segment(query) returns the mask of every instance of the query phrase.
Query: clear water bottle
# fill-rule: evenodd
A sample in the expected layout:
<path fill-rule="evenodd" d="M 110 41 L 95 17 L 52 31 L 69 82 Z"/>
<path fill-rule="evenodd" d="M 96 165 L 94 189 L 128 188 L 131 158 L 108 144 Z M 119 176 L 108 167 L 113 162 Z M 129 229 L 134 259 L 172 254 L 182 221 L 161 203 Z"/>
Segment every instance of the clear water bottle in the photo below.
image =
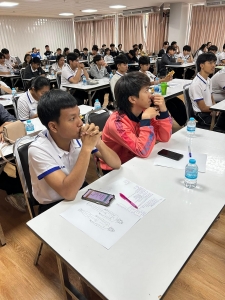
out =
<path fill-rule="evenodd" d="M 111 73 L 110 72 L 109 78 L 110 82 L 113 77 L 113 74 Z"/>
<path fill-rule="evenodd" d="M 160 83 L 160 80 L 157 76 L 155 79 L 154 94 L 161 94 L 161 87 L 159 83 Z"/>
<path fill-rule="evenodd" d="M 195 135 L 196 125 L 196 121 L 192 116 L 187 123 L 187 132 L 189 137 L 193 137 Z"/>
<path fill-rule="evenodd" d="M 196 160 L 194 159 L 190 159 L 188 164 L 186 165 L 185 170 L 185 178 L 184 183 L 185 187 L 189 188 L 190 189 L 195 188 L 197 184 L 198 170 L 198 166 L 196 164 Z"/>
<path fill-rule="evenodd" d="M 27 120 L 26 123 L 26 131 L 34 131 L 34 126 L 32 122 L 30 121 L 32 120 Z"/>
<path fill-rule="evenodd" d="M 84 86 L 87 85 L 87 80 L 85 76 L 83 76 L 82 81 Z"/>
<path fill-rule="evenodd" d="M 51 69 L 51 76 L 53 79 L 55 74 L 53 69 Z"/>
<path fill-rule="evenodd" d="M 184 59 L 184 64 L 188 63 L 187 62 L 187 59 L 185 57 Z"/>
<path fill-rule="evenodd" d="M 14 98 L 16 96 L 17 92 L 15 88 L 12 88 L 12 97 Z"/>
<path fill-rule="evenodd" d="M 98 99 L 96 99 L 94 105 L 94 110 L 97 110 L 101 108 L 101 105 Z"/>
<path fill-rule="evenodd" d="M 12 67 L 10 69 L 10 74 L 13 75 L 14 75 L 14 71 Z"/>
<path fill-rule="evenodd" d="M 49 65 L 46 64 L 45 69 L 46 67 L 46 72 L 49 72 Z"/>

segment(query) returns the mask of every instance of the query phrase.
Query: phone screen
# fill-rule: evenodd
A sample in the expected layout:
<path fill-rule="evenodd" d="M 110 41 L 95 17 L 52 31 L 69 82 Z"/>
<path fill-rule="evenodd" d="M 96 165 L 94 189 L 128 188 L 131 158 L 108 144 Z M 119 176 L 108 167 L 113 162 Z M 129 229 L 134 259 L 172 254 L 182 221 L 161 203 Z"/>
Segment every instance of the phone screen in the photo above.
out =
<path fill-rule="evenodd" d="M 164 149 L 162 149 L 162 150 L 158 152 L 158 156 L 159 155 L 175 160 L 177 160 L 177 161 L 181 159 L 182 157 L 183 159 L 183 155 L 175 152 Z"/>
<path fill-rule="evenodd" d="M 114 195 L 109 194 L 94 190 L 90 189 L 82 196 L 83 199 L 97 203 L 104 205 L 109 205 L 111 200 L 114 199 Z"/>

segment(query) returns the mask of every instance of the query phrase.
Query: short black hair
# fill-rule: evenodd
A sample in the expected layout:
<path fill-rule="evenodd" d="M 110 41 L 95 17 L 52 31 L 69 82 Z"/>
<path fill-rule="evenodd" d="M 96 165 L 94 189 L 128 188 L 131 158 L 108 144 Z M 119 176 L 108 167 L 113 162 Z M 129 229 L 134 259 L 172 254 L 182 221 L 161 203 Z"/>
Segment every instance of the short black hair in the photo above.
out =
<path fill-rule="evenodd" d="M 41 64 L 41 61 L 39 57 L 33 57 L 31 63 L 40 64 Z"/>
<path fill-rule="evenodd" d="M 178 43 L 175 41 L 174 40 L 171 44 L 172 47 L 174 45 Z"/>
<path fill-rule="evenodd" d="M 78 54 L 79 58 L 80 57 L 80 53 L 79 49 L 75 48 L 73 52 Z"/>
<path fill-rule="evenodd" d="M 107 47 L 104 51 L 104 54 L 105 56 L 107 52 L 111 50 L 108 48 Z"/>
<path fill-rule="evenodd" d="M 86 48 L 83 48 L 83 51 L 88 51 L 88 48 L 84 47 Z"/>
<path fill-rule="evenodd" d="M 60 49 L 62 48 L 57 48 L 57 50 L 56 51 L 62 50 Z"/>
<path fill-rule="evenodd" d="M 102 60 L 102 56 L 101 55 L 97 55 L 93 57 L 93 62 L 96 63 L 98 61 Z"/>
<path fill-rule="evenodd" d="M 9 54 L 9 50 L 5 48 L 4 47 L 1 51 L 1 53 L 5 54 Z"/>
<path fill-rule="evenodd" d="M 64 52 L 68 51 L 69 49 L 70 48 L 66 47 L 64 48 Z"/>
<path fill-rule="evenodd" d="M 170 50 L 176 51 L 176 49 L 172 46 L 168 46 L 167 51 L 166 49 L 166 53 L 169 53 Z"/>
<path fill-rule="evenodd" d="M 120 46 L 122 46 L 122 44 L 118 44 L 118 48 Z"/>
<path fill-rule="evenodd" d="M 139 66 L 142 65 L 149 65 L 150 63 L 149 57 L 147 56 L 141 56 L 139 59 Z"/>
<path fill-rule="evenodd" d="M 78 57 L 77 53 L 69 52 L 71 53 L 68 53 L 67 58 L 67 62 L 69 65 L 69 61 L 73 61 L 78 59 Z"/>
<path fill-rule="evenodd" d="M 103 44 L 102 47 L 106 47 L 106 44 Z"/>
<path fill-rule="evenodd" d="M 33 53 L 34 49 L 36 49 L 36 47 L 33 47 L 32 50 Z"/>
<path fill-rule="evenodd" d="M 24 57 L 24 62 L 26 62 L 26 58 L 29 56 L 31 56 L 31 54 L 27 53 L 26 53 Z"/>
<path fill-rule="evenodd" d="M 56 62 L 58 62 L 62 57 L 65 58 L 64 55 L 60 54 L 61 55 L 57 55 L 56 58 Z"/>
<path fill-rule="evenodd" d="M 142 49 L 140 48 L 144 45 L 140 43 L 138 46 L 139 49 Z"/>
<path fill-rule="evenodd" d="M 213 42 L 207 42 L 206 46 L 209 47 L 207 46 Z"/>
<path fill-rule="evenodd" d="M 115 47 L 115 44 L 111 43 L 110 46 L 111 47 Z"/>
<path fill-rule="evenodd" d="M 225 48 L 225 43 L 223 46 L 223 51 Z"/>
<path fill-rule="evenodd" d="M 93 45 L 92 50 L 97 51 L 99 50 L 97 45 Z"/>
<path fill-rule="evenodd" d="M 45 45 L 45 49 L 47 47 L 49 47 L 49 45 Z"/>
<path fill-rule="evenodd" d="M 214 51 L 217 52 L 218 51 L 218 47 L 215 45 L 211 45 L 208 49 L 209 53 L 210 51 Z"/>
<path fill-rule="evenodd" d="M 200 48 L 198 49 L 201 50 L 202 50 L 202 52 L 207 45 L 206 44 L 202 44 Z"/>
<path fill-rule="evenodd" d="M 168 41 L 164 41 L 163 46 L 165 45 L 169 45 L 169 42 Z"/>
<path fill-rule="evenodd" d="M 183 47 L 183 51 L 186 51 L 191 52 L 191 47 L 192 46 L 186 45 Z"/>
<path fill-rule="evenodd" d="M 5 58 L 5 56 L 1 51 L 0 54 L 0 59 Z"/>
<path fill-rule="evenodd" d="M 115 98 L 117 102 L 117 109 L 120 115 L 124 113 L 128 115 L 129 115 L 131 111 L 132 105 L 128 98 L 131 96 L 134 96 L 139 97 L 139 93 L 142 88 L 146 86 L 150 86 L 150 81 L 149 77 L 144 74 L 140 72 L 131 72 L 126 75 L 127 76 L 122 76 L 116 83 L 114 92 L 115 94 Z"/>
<path fill-rule="evenodd" d="M 136 45 L 135 43 L 133 46 L 133 49 L 138 47 L 137 43 Z"/>
<path fill-rule="evenodd" d="M 50 80 L 47 78 L 42 76 L 38 76 L 34 78 L 29 82 L 29 86 L 28 87 L 29 89 L 34 88 L 35 91 L 41 90 L 44 86 L 49 86 L 50 88 Z"/>
<path fill-rule="evenodd" d="M 210 52 L 208 52 L 206 53 L 200 54 L 197 59 L 196 63 L 197 67 L 197 71 L 200 72 L 201 70 L 200 64 L 203 64 L 208 61 L 208 62 L 212 62 L 212 61 L 216 62 L 217 60 L 217 58 L 215 54 Z"/>
<path fill-rule="evenodd" d="M 59 122 L 60 115 L 62 109 L 71 108 L 77 106 L 77 100 L 70 94 L 64 91 L 60 90 L 51 90 L 43 95 L 39 101 L 38 104 L 37 110 L 38 116 L 41 122 L 44 126 L 48 128 L 48 123 L 51 121 Z"/>
<path fill-rule="evenodd" d="M 120 64 L 128 64 L 128 60 L 126 56 L 124 55 L 118 55 L 117 57 L 116 55 L 114 62 L 115 60 L 115 65 L 117 69 L 117 65 Z"/>
<path fill-rule="evenodd" d="M 129 54 L 131 54 L 134 58 L 135 56 L 135 51 L 133 50 L 129 50 Z"/>

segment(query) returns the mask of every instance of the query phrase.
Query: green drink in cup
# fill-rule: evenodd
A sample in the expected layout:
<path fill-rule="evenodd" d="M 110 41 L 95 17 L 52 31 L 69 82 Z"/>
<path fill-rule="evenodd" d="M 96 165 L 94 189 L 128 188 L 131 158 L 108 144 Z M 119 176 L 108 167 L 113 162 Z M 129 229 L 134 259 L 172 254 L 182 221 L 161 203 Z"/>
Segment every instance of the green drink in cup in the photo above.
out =
<path fill-rule="evenodd" d="M 167 82 L 163 82 L 160 84 L 161 88 L 161 93 L 162 95 L 166 95 L 167 91 L 167 86 L 168 88 Z"/>

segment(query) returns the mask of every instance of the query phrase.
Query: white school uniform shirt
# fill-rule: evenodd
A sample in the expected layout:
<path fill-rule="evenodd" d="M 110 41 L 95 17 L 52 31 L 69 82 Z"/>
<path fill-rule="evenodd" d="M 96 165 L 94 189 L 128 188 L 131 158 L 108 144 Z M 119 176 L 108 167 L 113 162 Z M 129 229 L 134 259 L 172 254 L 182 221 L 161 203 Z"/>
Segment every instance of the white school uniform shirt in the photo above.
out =
<path fill-rule="evenodd" d="M 51 69 L 52 69 L 57 72 L 61 72 L 62 70 L 66 65 L 65 63 L 62 67 L 63 68 L 59 67 L 58 63 L 54 63 L 53 65 L 52 63 Z"/>
<path fill-rule="evenodd" d="M 77 68 L 74 70 L 72 70 L 70 66 L 68 65 L 70 64 L 65 64 L 64 68 L 62 69 L 61 78 L 61 84 L 60 89 L 64 91 L 66 91 L 66 88 L 63 87 L 63 84 L 70 84 L 69 79 L 75 76 L 76 76 L 76 74 L 78 70 L 78 68 Z M 83 70 L 81 70 L 81 79 L 83 75 L 84 75 Z"/>
<path fill-rule="evenodd" d="M 190 57 L 190 54 L 186 55 L 183 54 L 183 51 L 181 54 L 180 52 L 177 56 L 177 58 L 181 58 L 182 60 L 186 59 L 187 61 Z"/>
<path fill-rule="evenodd" d="M 11 65 L 5 64 L 4 65 L 0 64 L 0 72 L 10 72 L 11 68 L 12 69 Z"/>
<path fill-rule="evenodd" d="M 146 75 L 150 78 L 150 82 L 154 82 L 156 77 L 156 76 L 149 71 L 147 71 L 144 73 L 140 70 L 138 71 Z"/>
<path fill-rule="evenodd" d="M 1 81 L 0 80 L 0 85 L 6 87 L 7 88 L 11 88 L 4 83 L 6 82 Z M 7 93 L 2 89 L 0 89 L 0 94 L 2 95 Z"/>
<path fill-rule="evenodd" d="M 224 51 L 222 52 L 218 55 L 217 63 L 218 65 L 223 62 L 221 61 L 224 60 L 225 60 L 225 52 Z"/>
<path fill-rule="evenodd" d="M 13 67 L 17 62 L 16 58 L 11 56 L 10 55 L 9 59 L 5 59 L 5 63 L 12 66 Z"/>
<path fill-rule="evenodd" d="M 123 76 L 125 76 L 117 71 L 116 72 L 113 77 L 112 77 L 110 81 L 110 85 L 111 91 L 113 95 L 114 100 L 115 99 L 114 92 L 115 86 L 117 81 Z"/>
<path fill-rule="evenodd" d="M 212 106 L 212 98 L 211 100 L 212 92 L 212 86 L 211 79 L 209 78 L 206 80 L 198 73 L 192 82 L 189 88 L 189 94 L 191 99 L 194 112 L 199 113 L 197 112 L 201 112 L 201 111 L 197 104 L 198 101 L 203 100 L 207 106 Z"/>
<path fill-rule="evenodd" d="M 105 55 L 104 57 L 104 61 L 107 63 L 108 62 L 114 62 L 113 57 L 110 55 Z"/>
<path fill-rule="evenodd" d="M 33 197 L 40 203 L 43 204 L 47 204 L 63 199 L 60 195 L 48 185 L 44 178 L 48 175 L 58 170 L 60 170 L 69 176 L 76 163 L 81 150 L 82 144 L 80 139 L 75 139 L 71 141 L 70 148 L 69 152 L 63 150 L 58 147 L 52 138 L 48 130 L 43 130 L 37 137 L 33 143 L 29 146 L 28 155 L 30 173 L 31 177 Z M 99 150 L 95 148 L 92 151 L 93 154 Z"/>
<path fill-rule="evenodd" d="M 29 90 L 26 93 L 22 94 L 18 100 L 17 107 L 19 119 L 22 121 L 27 120 L 31 118 L 35 115 L 37 114 L 37 109 L 38 101 L 33 98 Z"/>
<path fill-rule="evenodd" d="M 225 68 L 224 68 L 219 71 L 211 78 L 212 88 L 213 95 L 215 102 L 217 102 L 221 101 L 225 99 Z"/>

